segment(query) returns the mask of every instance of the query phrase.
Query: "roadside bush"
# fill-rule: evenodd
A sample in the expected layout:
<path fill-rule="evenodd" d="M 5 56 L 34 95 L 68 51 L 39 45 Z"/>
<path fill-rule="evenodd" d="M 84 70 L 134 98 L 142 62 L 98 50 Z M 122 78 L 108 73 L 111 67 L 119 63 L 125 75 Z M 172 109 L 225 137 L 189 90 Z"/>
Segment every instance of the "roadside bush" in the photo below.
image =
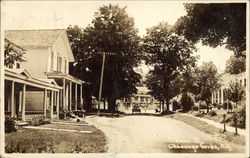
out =
<path fill-rule="evenodd" d="M 236 111 L 237 121 L 237 127 L 242 128 L 244 128 L 245 130 L 246 126 L 246 107 L 244 106 L 242 107 L 241 107 Z M 234 126 L 234 115 L 235 114 L 231 113 L 226 116 L 228 116 L 225 121 L 226 121 L 227 124 L 231 126 Z"/>
<path fill-rule="evenodd" d="M 30 124 L 34 126 L 38 126 L 50 123 L 52 122 L 47 118 L 44 116 L 35 116 L 35 118 L 34 116 L 30 122 Z"/>
<path fill-rule="evenodd" d="M 205 113 L 200 111 L 200 112 L 195 114 L 196 117 L 204 117 Z"/>
<path fill-rule="evenodd" d="M 180 109 L 180 107 L 177 101 L 175 99 L 172 103 L 173 107 L 173 111 L 177 111 L 175 110 Z"/>
<path fill-rule="evenodd" d="M 246 128 L 246 107 L 244 106 L 242 107 L 240 107 L 237 111 L 237 120 L 238 120 L 237 124 L 239 128 Z"/>
<path fill-rule="evenodd" d="M 17 129 L 16 122 L 14 118 L 6 117 L 5 120 L 5 133 L 12 133 L 17 131 Z"/>
<path fill-rule="evenodd" d="M 220 110 L 223 106 L 224 105 L 218 104 L 217 104 L 216 108 Z"/>
<path fill-rule="evenodd" d="M 217 116 L 217 112 L 213 110 L 211 111 L 210 111 L 209 115 L 212 116 Z"/>

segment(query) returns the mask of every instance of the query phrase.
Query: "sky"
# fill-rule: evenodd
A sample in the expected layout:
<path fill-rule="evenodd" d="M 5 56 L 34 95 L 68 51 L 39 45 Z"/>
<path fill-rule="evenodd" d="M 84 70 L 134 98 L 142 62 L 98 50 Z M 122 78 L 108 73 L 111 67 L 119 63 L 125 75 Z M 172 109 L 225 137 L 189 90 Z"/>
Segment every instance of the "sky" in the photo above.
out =
<path fill-rule="evenodd" d="M 178 18 L 186 14 L 183 5 L 181 1 L 2 1 L 2 24 L 5 29 L 43 29 L 66 28 L 70 25 L 77 25 L 83 28 L 90 24 L 94 16 L 94 14 L 101 6 L 109 4 L 118 4 L 121 8 L 126 6 L 126 10 L 129 16 L 134 18 L 135 27 L 139 29 L 139 35 L 143 37 L 146 33 L 146 28 L 148 28 L 156 25 L 160 22 L 164 21 L 172 25 L 176 22 Z M 193 54 L 201 56 L 197 64 L 199 67 L 204 62 L 213 61 L 219 72 L 223 72 L 225 68 L 225 63 L 233 53 L 222 46 L 214 49 L 207 46 L 203 46 L 199 43 L 197 45 L 198 51 Z M 143 64 L 141 67 L 144 73 L 148 73 L 148 68 Z"/>

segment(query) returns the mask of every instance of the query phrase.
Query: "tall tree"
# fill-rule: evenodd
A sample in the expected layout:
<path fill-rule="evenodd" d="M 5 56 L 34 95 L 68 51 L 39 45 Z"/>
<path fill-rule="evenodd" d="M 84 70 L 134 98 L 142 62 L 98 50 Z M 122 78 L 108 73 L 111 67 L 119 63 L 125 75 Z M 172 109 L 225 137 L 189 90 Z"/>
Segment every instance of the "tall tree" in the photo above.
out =
<path fill-rule="evenodd" d="M 233 55 L 226 61 L 226 65 L 225 72 L 231 74 L 239 74 L 243 72 L 245 72 L 246 68 L 246 58 L 241 56 L 239 57 Z"/>
<path fill-rule="evenodd" d="M 196 99 L 198 100 L 205 101 L 207 106 L 207 114 L 209 111 L 209 106 L 211 99 L 212 91 L 215 89 L 220 87 L 220 86 L 219 82 L 220 78 L 219 74 L 218 74 L 216 66 L 211 62 L 204 62 L 200 67 L 196 68 L 195 73 L 195 83 L 196 89 L 195 87 Z"/>
<path fill-rule="evenodd" d="M 170 99 L 174 97 L 178 92 L 177 84 L 176 80 L 175 80 L 182 70 L 183 71 L 189 64 L 193 64 L 193 58 L 191 55 L 194 50 L 195 52 L 195 47 L 190 43 L 182 37 L 177 35 L 173 32 L 172 27 L 166 23 L 159 23 L 158 25 L 151 28 L 147 29 L 147 34 L 144 38 L 144 42 L 143 47 L 147 57 L 146 64 L 151 65 L 155 68 L 149 72 L 149 76 L 147 83 L 147 85 L 151 91 L 154 96 L 159 99 L 166 102 L 167 106 L 167 110 L 169 110 L 169 103 Z"/>
<path fill-rule="evenodd" d="M 134 22 L 133 18 L 129 17 L 125 10 L 127 8 L 119 8 L 119 5 L 109 5 L 100 7 L 98 11 L 95 14 L 91 25 L 88 26 L 83 32 L 78 45 L 73 51 L 76 56 L 77 62 L 75 65 L 76 69 L 80 76 L 91 83 L 91 91 L 94 96 L 98 96 L 101 69 L 102 57 L 101 53 L 106 52 L 113 53 L 116 55 L 106 56 L 105 67 L 104 71 L 103 98 L 107 98 L 109 110 L 114 111 L 116 99 L 124 97 L 136 92 L 137 90 L 135 86 L 140 80 L 141 76 L 132 69 L 139 65 L 141 57 L 139 42 L 138 30 L 134 26 Z M 76 28 L 75 35 L 72 31 L 71 35 L 77 39 L 71 41 L 77 44 L 78 42 L 78 35 L 79 29 Z M 81 74 L 78 72 L 81 71 Z M 70 31 L 68 31 L 69 35 Z"/>
<path fill-rule="evenodd" d="M 229 100 L 235 103 L 235 108 L 237 108 L 238 103 L 243 99 L 245 91 L 244 87 L 242 86 L 241 85 L 239 82 L 230 82 L 229 88 L 225 89 L 226 94 L 228 99 Z"/>
<path fill-rule="evenodd" d="M 246 3 L 211 3 L 207 4 L 203 3 L 191 4 L 193 3 L 189 3 L 184 5 L 187 15 L 183 16 L 176 22 L 175 26 L 177 33 L 185 36 L 185 38 L 195 43 L 201 41 L 205 45 L 213 47 L 222 46 L 220 45 L 226 44 L 226 48 L 230 50 L 234 51 L 235 54 L 245 55 L 241 53 L 246 50 Z"/>

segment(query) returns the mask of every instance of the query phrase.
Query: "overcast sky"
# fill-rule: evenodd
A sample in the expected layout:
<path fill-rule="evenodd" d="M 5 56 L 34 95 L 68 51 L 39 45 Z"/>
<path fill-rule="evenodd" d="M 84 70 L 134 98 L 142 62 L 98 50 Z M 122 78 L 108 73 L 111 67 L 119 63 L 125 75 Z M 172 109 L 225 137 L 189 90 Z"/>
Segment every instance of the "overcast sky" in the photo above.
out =
<path fill-rule="evenodd" d="M 129 16 L 134 18 L 135 23 L 135 27 L 139 29 L 139 35 L 142 36 L 146 34 L 146 28 L 156 25 L 160 22 L 165 21 L 172 25 L 176 22 L 178 18 L 186 14 L 182 2 L 170 1 L 119 1 L 121 2 L 113 1 L 69 1 L 71 2 L 63 1 L 25 1 L 27 2 L 21 1 L 22 2 L 14 1 L 4 1 L 2 4 L 2 17 L 3 19 L 2 24 L 4 27 L 4 29 L 41 29 L 62 28 L 66 28 L 70 25 L 78 25 L 84 28 L 89 24 L 90 24 L 94 16 L 94 12 L 98 11 L 98 8 L 106 4 L 117 4 L 121 7 L 127 6 L 126 10 Z M 199 51 L 194 54 L 196 55 L 200 55 L 200 59 L 197 64 L 200 65 L 204 62 L 213 61 L 221 73 L 224 69 L 226 60 L 234 53 L 229 51 L 223 47 L 219 47 L 215 49 L 205 46 L 198 44 Z M 145 66 L 142 67 L 146 70 Z"/>

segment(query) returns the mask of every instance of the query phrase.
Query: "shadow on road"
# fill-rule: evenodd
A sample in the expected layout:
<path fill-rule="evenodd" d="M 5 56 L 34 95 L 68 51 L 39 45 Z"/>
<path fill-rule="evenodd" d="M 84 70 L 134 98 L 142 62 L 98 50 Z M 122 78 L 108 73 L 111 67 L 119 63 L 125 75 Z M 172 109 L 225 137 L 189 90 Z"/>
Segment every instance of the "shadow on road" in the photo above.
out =
<path fill-rule="evenodd" d="M 100 112 L 99 116 L 102 117 L 115 118 L 119 117 L 132 116 L 155 116 L 159 117 L 164 116 L 175 114 L 175 112 L 172 112 L 168 111 L 170 112 L 156 113 L 130 113 L 118 112 L 114 113 L 108 112 Z M 85 115 L 87 116 L 97 116 L 97 113 L 95 112 L 90 112 Z"/>

